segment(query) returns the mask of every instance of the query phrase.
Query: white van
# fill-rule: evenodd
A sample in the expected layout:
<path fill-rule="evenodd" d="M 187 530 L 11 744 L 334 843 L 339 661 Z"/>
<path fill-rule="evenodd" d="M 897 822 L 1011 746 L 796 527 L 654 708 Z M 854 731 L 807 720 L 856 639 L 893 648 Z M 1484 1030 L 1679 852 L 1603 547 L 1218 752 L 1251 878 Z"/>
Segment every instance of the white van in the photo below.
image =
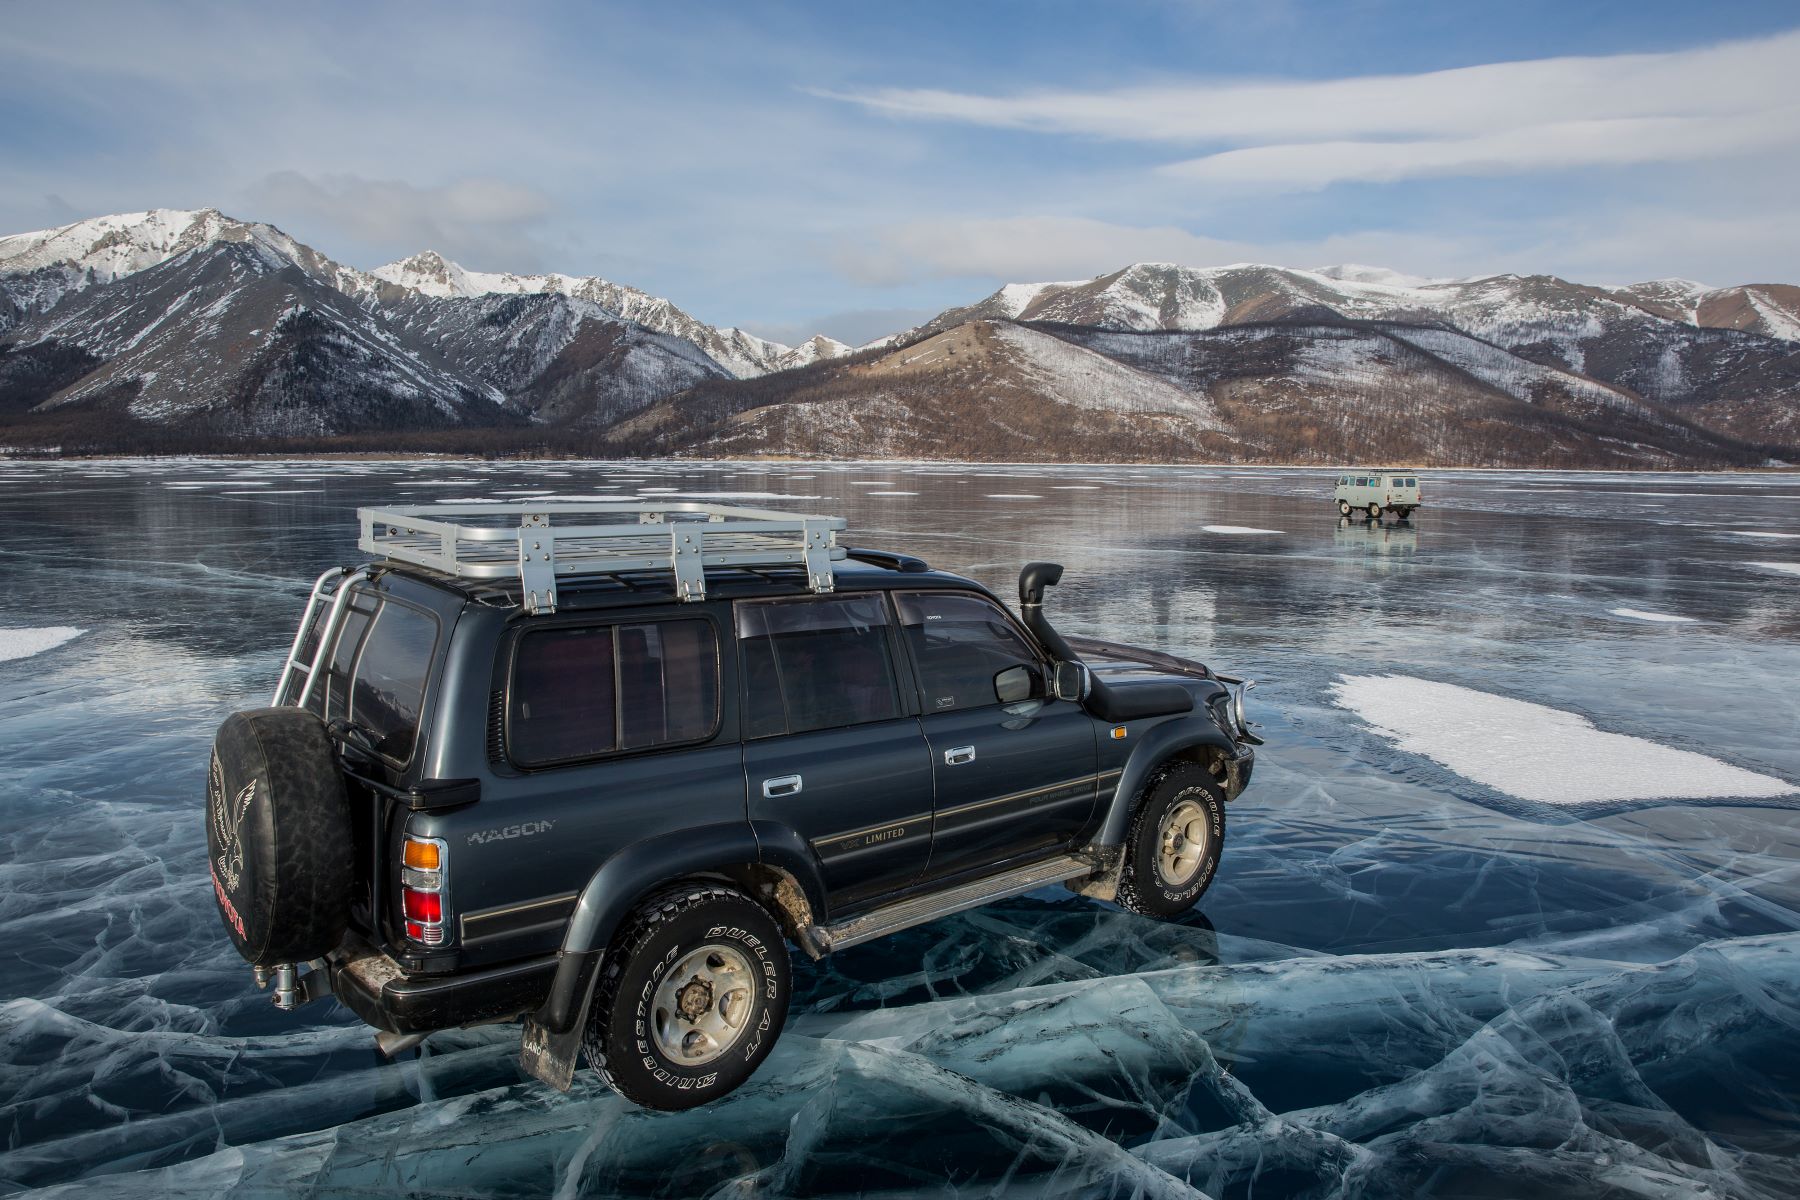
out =
<path fill-rule="evenodd" d="M 1392 512 L 1401 519 L 1408 519 L 1422 502 L 1417 473 L 1411 470 L 1376 469 L 1351 471 L 1339 476 L 1334 496 L 1340 514 L 1365 513 L 1370 519 L 1379 519 L 1384 512 Z"/>

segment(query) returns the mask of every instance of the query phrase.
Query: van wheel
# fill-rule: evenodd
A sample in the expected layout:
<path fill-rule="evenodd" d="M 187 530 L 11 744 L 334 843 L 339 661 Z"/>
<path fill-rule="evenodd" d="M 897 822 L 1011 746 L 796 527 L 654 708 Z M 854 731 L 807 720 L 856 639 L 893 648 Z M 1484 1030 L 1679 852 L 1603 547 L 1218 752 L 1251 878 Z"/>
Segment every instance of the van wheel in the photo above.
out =
<path fill-rule="evenodd" d="M 1371 520 L 1377 520 L 1381 519 L 1382 511 L 1380 504 L 1371 503 L 1367 509 L 1367 514 Z"/>
<path fill-rule="evenodd" d="M 1338 503 L 1338 508 L 1341 516 L 1349 516 L 1351 512 L 1351 507 L 1348 502 L 1341 499 Z"/>
<path fill-rule="evenodd" d="M 770 1052 L 781 1031 L 791 995 L 790 962 L 782 931 L 766 910 L 743 893 L 724 886 L 698 883 L 666 890 L 645 901 L 627 921 L 606 952 L 583 1043 L 590 1064 L 612 1089 L 642 1107 L 666 1111 L 690 1109 L 727 1095 L 750 1077 Z"/>
<path fill-rule="evenodd" d="M 1125 840 L 1125 857 L 1115 901 L 1128 911 L 1153 917 L 1172 918 L 1190 910 L 1213 880 L 1222 850 L 1225 832 L 1224 798 L 1214 778 L 1198 763 L 1175 762 L 1158 773 L 1146 784 Z"/>

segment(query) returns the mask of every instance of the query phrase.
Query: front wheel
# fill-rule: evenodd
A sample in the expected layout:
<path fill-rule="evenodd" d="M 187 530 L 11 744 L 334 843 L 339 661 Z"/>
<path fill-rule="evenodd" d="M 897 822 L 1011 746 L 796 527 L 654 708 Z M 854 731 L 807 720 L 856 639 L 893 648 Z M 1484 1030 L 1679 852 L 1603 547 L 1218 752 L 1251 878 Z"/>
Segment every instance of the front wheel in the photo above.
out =
<path fill-rule="evenodd" d="M 1190 910 L 1211 883 L 1221 855 L 1225 831 L 1224 796 L 1211 775 L 1197 764 L 1182 762 L 1164 769 L 1148 783 L 1126 836 L 1124 863 L 1116 896 L 1118 903 L 1129 911 L 1159 918 L 1172 918 Z"/>
<path fill-rule="evenodd" d="M 781 929 L 764 908 L 739 891 L 723 886 L 698 883 L 665 891 L 647 900 L 629 919 L 606 952 L 584 1039 L 588 1061 L 611 1088 L 641 1107 L 667 1111 L 689 1109 L 725 1096 L 745 1081 L 769 1054 L 783 1026 L 791 992 L 790 962 Z"/>
<path fill-rule="evenodd" d="M 1338 508 L 1341 516 L 1348 517 L 1351 512 L 1351 507 L 1345 499 L 1338 502 Z"/>

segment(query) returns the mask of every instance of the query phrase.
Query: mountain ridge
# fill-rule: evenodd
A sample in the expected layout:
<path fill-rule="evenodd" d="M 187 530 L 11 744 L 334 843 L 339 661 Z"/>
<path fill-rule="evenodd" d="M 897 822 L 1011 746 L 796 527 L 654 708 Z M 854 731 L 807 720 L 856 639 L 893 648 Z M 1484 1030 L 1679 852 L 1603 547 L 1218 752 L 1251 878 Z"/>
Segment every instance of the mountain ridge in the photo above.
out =
<path fill-rule="evenodd" d="M 274 439 L 398 445 L 420 436 L 491 451 L 560 446 L 601 454 L 770 454 L 1329 461 L 1375 453 L 1433 464 L 1742 465 L 1800 457 L 1800 289 L 1776 283 L 1715 288 L 1676 278 L 1605 288 L 1537 274 L 1429 279 L 1353 262 L 1305 270 L 1250 263 L 1201 268 L 1140 262 L 1085 280 L 1014 284 L 856 349 L 821 336 L 791 347 L 700 322 L 665 299 L 596 276 L 474 272 L 431 250 L 366 271 L 340 264 L 271 226 L 204 209 L 120 214 L 0 239 L 0 424 L 42 442 L 174 445 Z"/>

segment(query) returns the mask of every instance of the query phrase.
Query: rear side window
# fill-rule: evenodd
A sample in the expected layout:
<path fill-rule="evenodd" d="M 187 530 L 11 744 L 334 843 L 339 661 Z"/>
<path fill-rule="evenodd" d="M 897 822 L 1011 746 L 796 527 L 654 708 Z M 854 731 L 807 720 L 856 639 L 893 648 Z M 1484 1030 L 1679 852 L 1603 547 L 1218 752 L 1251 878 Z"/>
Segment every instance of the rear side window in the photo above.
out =
<path fill-rule="evenodd" d="M 718 640 L 709 621 L 688 620 L 536 630 L 522 636 L 514 660 L 509 699 L 507 739 L 511 758 L 522 765 L 541 766 L 590 758 L 616 752 L 706 740 L 718 729 Z"/>
<path fill-rule="evenodd" d="M 426 612 L 390 601 L 381 605 L 365 634 L 352 679 L 350 691 L 350 720 L 370 736 L 379 754 L 402 764 L 410 759 L 417 736 L 426 678 L 432 662 L 438 633 L 437 618 Z"/>
<path fill-rule="evenodd" d="M 981 597 L 958 594 L 929 592 L 896 595 L 904 637 L 917 668 L 925 713 L 999 704 L 994 679 L 997 673 L 1018 666 L 1027 666 L 1041 679 L 1041 657 L 994 604 Z"/>
<path fill-rule="evenodd" d="M 741 603 L 737 611 L 738 633 L 744 661 L 746 694 L 745 737 L 756 738 L 847 726 L 893 718 L 901 714 L 890 645 L 888 610 L 879 595 Z"/>
<path fill-rule="evenodd" d="M 433 660 L 439 628 L 435 615 L 359 589 L 347 604 L 341 628 L 324 677 L 314 689 L 307 707 L 327 720 L 347 719 L 363 732 L 382 756 L 402 765 L 410 759 L 415 744 L 426 681 Z M 310 661 L 329 614 L 329 605 L 318 616 L 302 648 L 301 661 Z M 305 684 L 304 677 L 295 684 L 294 697 Z"/>

